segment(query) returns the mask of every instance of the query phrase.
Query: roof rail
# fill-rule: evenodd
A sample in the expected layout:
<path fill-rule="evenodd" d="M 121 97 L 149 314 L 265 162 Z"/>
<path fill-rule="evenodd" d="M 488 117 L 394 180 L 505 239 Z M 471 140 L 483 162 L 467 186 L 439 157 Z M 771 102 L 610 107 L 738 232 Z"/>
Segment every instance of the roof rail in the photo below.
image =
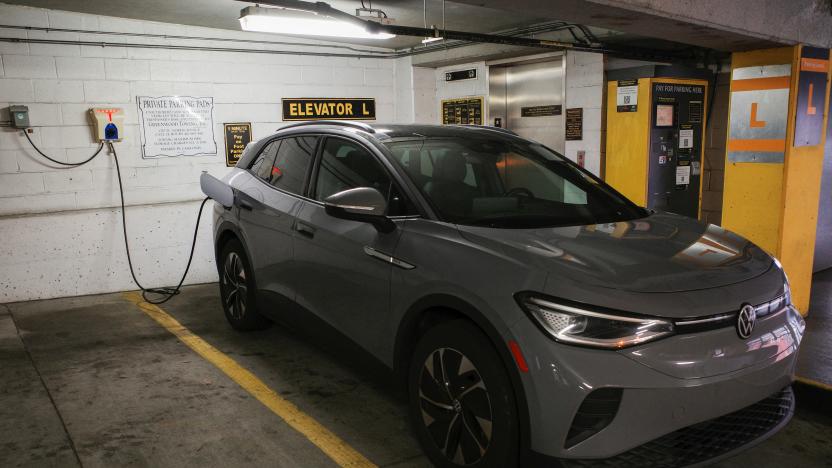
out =
<path fill-rule="evenodd" d="M 282 127 L 279 130 L 304 126 L 319 125 L 333 125 L 348 126 L 360 129 L 370 133 L 376 133 L 375 129 L 368 124 L 361 122 L 338 120 L 319 120 L 315 121 L 307 121 L 292 123 Z"/>
<path fill-rule="evenodd" d="M 485 125 L 467 124 L 454 124 L 451 126 L 462 127 L 481 129 L 495 131 L 502 133 L 509 134 L 515 136 L 519 136 L 514 131 L 504 128 Z"/>

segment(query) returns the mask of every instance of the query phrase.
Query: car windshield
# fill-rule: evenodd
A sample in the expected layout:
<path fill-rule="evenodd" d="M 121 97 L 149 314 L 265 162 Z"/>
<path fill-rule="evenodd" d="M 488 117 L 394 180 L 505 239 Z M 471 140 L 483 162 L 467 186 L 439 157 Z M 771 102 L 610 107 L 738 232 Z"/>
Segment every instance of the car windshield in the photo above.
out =
<path fill-rule="evenodd" d="M 601 181 L 554 152 L 541 145 L 515 138 L 499 137 L 453 137 L 449 138 L 406 138 L 392 139 L 385 142 L 396 160 L 426 197 L 443 220 L 457 224 L 519 229 L 606 223 L 641 218 L 648 213 L 623 197 Z"/>

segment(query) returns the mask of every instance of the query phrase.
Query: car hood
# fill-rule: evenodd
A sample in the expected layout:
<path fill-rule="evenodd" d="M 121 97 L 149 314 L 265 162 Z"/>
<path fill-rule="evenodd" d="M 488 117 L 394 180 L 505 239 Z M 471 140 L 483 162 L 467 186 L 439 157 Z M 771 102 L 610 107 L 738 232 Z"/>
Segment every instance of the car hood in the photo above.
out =
<path fill-rule="evenodd" d="M 706 225 L 690 218 L 668 213 L 654 213 L 647 217 L 635 220 L 592 225 L 531 229 L 501 229 L 458 225 L 461 235 L 469 241 L 494 250 L 503 251 L 506 255 L 548 272 L 556 278 L 585 285 L 642 293 L 691 291 L 725 286 L 745 281 L 763 274 L 771 268 L 772 258 L 754 244 L 738 235 L 714 225 Z"/>

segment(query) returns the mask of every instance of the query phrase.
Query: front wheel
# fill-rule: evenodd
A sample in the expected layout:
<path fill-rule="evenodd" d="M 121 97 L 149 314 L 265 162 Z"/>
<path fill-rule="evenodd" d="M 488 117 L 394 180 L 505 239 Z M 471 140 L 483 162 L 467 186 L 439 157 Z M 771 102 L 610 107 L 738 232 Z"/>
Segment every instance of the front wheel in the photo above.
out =
<path fill-rule="evenodd" d="M 231 326 L 236 330 L 247 331 L 267 328 L 271 322 L 257 312 L 256 289 L 251 272 L 251 267 L 240 242 L 236 239 L 232 239 L 224 245 L 219 257 L 220 295 L 226 318 Z"/>
<path fill-rule="evenodd" d="M 496 351 L 487 337 L 475 325 L 463 320 L 454 320 L 436 326 L 427 331 L 417 344 L 411 361 L 408 382 L 411 418 L 418 438 L 431 461 L 439 467 L 516 467 L 518 454 L 518 419 L 514 396 L 508 376 Z"/>

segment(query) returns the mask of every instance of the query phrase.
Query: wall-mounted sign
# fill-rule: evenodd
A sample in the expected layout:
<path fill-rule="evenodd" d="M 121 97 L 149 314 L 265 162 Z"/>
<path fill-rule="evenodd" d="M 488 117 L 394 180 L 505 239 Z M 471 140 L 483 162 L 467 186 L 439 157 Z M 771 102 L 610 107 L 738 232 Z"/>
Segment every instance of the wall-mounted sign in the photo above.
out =
<path fill-rule="evenodd" d="M 213 113 L 213 97 L 168 96 L 156 97 L 137 96 L 141 134 L 142 158 L 148 158 L 182 156 L 213 155 L 218 151 L 214 138 Z"/>
<path fill-rule="evenodd" d="M 534 117 L 557 116 L 562 114 L 562 105 L 542 105 L 540 106 L 521 107 L 521 117 Z"/>
<path fill-rule="evenodd" d="M 637 112 L 638 92 L 638 80 L 632 79 L 630 80 L 619 80 L 617 83 L 617 91 L 616 100 L 617 112 Z"/>
<path fill-rule="evenodd" d="M 283 121 L 335 120 L 375 120 L 376 116 L 375 98 L 284 98 L 282 101 Z"/>
<path fill-rule="evenodd" d="M 477 77 L 477 69 L 476 68 L 472 69 L 461 70 L 446 72 L 445 75 L 445 81 L 448 82 L 465 80 L 476 79 Z"/>
<path fill-rule="evenodd" d="M 225 142 L 226 164 L 229 167 L 235 166 L 239 160 L 247 144 L 251 142 L 252 138 L 250 123 L 224 123 Z"/>
<path fill-rule="evenodd" d="M 786 146 L 787 120 L 790 92 L 791 64 L 770 65 L 736 68 L 732 72 L 727 153 L 728 161 L 732 163 L 783 163 Z"/>
<path fill-rule="evenodd" d="M 586 151 L 584 150 L 578 150 L 577 153 L 577 164 L 581 167 L 585 167 L 585 159 Z"/>
<path fill-rule="evenodd" d="M 565 118 L 566 122 L 565 133 L 565 140 L 572 141 L 582 140 L 583 109 L 584 108 L 567 108 Z"/>
<path fill-rule="evenodd" d="M 817 48 L 804 46 L 801 51 L 796 113 L 795 120 L 794 147 L 820 145 L 823 130 L 823 116 L 826 103 L 826 82 L 829 66 L 830 50 L 825 48 Z"/>
<path fill-rule="evenodd" d="M 451 99 L 441 100 L 441 106 L 442 124 L 452 124 L 463 125 L 467 124 L 478 125 L 482 125 L 483 120 L 483 97 L 469 97 L 471 98 Z"/>

